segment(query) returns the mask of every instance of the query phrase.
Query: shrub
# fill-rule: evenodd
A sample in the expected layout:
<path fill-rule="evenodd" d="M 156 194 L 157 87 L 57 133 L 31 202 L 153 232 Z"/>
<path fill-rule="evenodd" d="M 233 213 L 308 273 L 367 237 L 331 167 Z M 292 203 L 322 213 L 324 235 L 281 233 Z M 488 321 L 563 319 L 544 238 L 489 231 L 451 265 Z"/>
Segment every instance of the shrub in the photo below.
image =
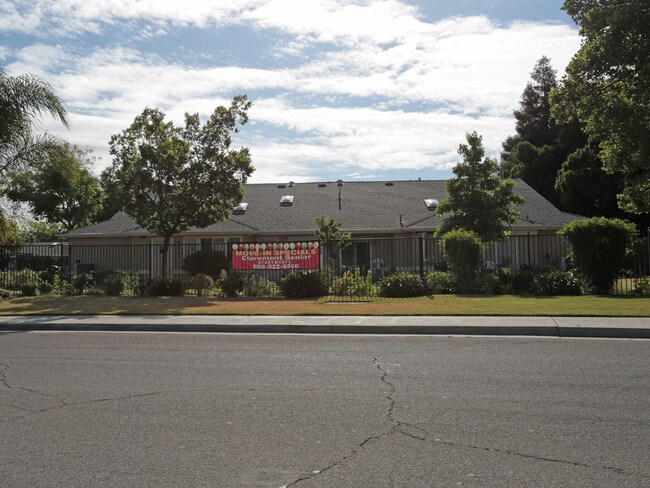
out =
<path fill-rule="evenodd" d="M 4 299 L 8 299 L 12 297 L 12 293 L 8 290 L 1 288 L 0 289 L 0 298 Z"/>
<path fill-rule="evenodd" d="M 444 271 L 430 271 L 425 274 L 424 281 L 427 291 L 431 294 L 451 294 L 455 292 L 456 286 L 455 279 L 451 273 Z"/>
<path fill-rule="evenodd" d="M 103 276 L 100 282 L 99 277 L 97 280 L 100 285 L 100 288 L 104 291 L 106 295 L 117 296 L 121 295 L 124 289 L 124 282 L 123 275 L 118 273 L 113 273 Z"/>
<path fill-rule="evenodd" d="M 151 296 L 182 296 L 184 292 L 184 284 L 182 280 L 177 278 L 159 278 L 151 281 L 148 287 L 148 294 Z"/>
<path fill-rule="evenodd" d="M 39 273 L 30 269 L 24 269 L 19 271 L 4 271 L 0 272 L 0 288 L 15 291 L 19 291 L 25 285 L 37 285 L 42 281 Z"/>
<path fill-rule="evenodd" d="M 290 272 L 282 277 L 279 283 L 280 290 L 283 296 L 287 298 L 304 298 L 317 297 L 323 295 L 324 291 L 321 282 L 321 278 L 319 273 L 311 272 Z"/>
<path fill-rule="evenodd" d="M 72 285 L 69 281 L 65 279 L 58 273 L 54 275 L 52 287 L 52 291 L 51 291 L 53 295 L 70 295 L 74 294 L 74 290 Z"/>
<path fill-rule="evenodd" d="M 104 291 L 100 288 L 94 287 L 90 287 L 85 289 L 84 288 L 83 295 L 94 296 L 103 296 L 105 295 Z"/>
<path fill-rule="evenodd" d="M 95 281 L 96 285 L 101 286 L 103 285 L 106 280 L 111 278 L 119 274 L 118 272 L 109 270 L 102 270 L 95 273 L 94 276 Z"/>
<path fill-rule="evenodd" d="M 563 226 L 559 233 L 567 237 L 572 247 L 572 256 L 575 267 L 585 278 L 588 286 L 592 291 L 599 293 L 606 293 L 611 290 L 619 272 L 623 266 L 625 255 L 631 251 L 635 241 L 636 227 L 633 223 L 618 219 L 610 219 L 602 217 L 596 217 L 589 219 L 574 221 Z"/>
<path fill-rule="evenodd" d="M 214 280 L 208 274 L 198 273 L 191 281 L 190 287 L 197 291 L 197 296 L 202 297 L 205 291 L 209 290 L 214 287 Z"/>
<path fill-rule="evenodd" d="M 513 283 L 514 273 L 509 267 L 505 266 L 500 266 L 502 267 L 498 267 L 496 272 L 500 282 L 505 287 L 511 287 Z"/>
<path fill-rule="evenodd" d="M 512 287 L 514 292 L 522 294 L 523 293 L 530 293 L 532 288 L 534 279 L 541 271 L 537 270 L 529 265 L 522 265 L 518 271 L 513 274 L 512 279 Z"/>
<path fill-rule="evenodd" d="M 476 289 L 478 272 L 481 266 L 482 248 L 481 240 L 475 232 L 461 229 L 455 229 L 444 234 L 442 238 L 443 245 L 453 272 L 457 279 L 459 285 L 466 293 Z"/>
<path fill-rule="evenodd" d="M 360 267 L 355 267 L 355 269 L 346 271 L 340 276 L 334 276 L 329 290 L 331 294 L 343 296 L 373 296 L 377 294 L 378 290 L 378 285 L 374 283 L 373 275 L 371 270 L 364 274 Z"/>
<path fill-rule="evenodd" d="M 200 251 L 190 254 L 183 258 L 183 270 L 190 272 L 192 275 L 205 274 L 215 279 L 219 277 L 222 271 L 228 269 L 228 261 L 226 255 L 220 251 L 211 250 L 209 251 Z"/>
<path fill-rule="evenodd" d="M 581 295 L 581 281 L 571 272 L 556 270 L 550 270 L 545 272 L 537 274 L 533 279 L 531 288 L 531 292 L 536 295 L 558 296 Z"/>
<path fill-rule="evenodd" d="M 481 281 L 479 289 L 481 293 L 491 295 L 498 295 L 503 293 L 503 286 L 499 278 L 495 273 L 491 272 L 485 272 L 481 277 Z"/>
<path fill-rule="evenodd" d="M 638 278 L 634 280 L 634 284 L 630 292 L 631 295 L 640 296 L 650 295 L 650 278 L 644 277 L 642 278 Z"/>
<path fill-rule="evenodd" d="M 250 297 L 268 297 L 276 294 L 276 287 L 273 283 L 263 276 L 255 274 L 251 274 L 244 277 L 243 290 L 242 289 L 244 295 Z"/>
<path fill-rule="evenodd" d="M 53 284 L 47 281 L 41 281 L 38 286 L 38 293 L 41 295 L 46 295 L 52 293 L 53 289 Z"/>
<path fill-rule="evenodd" d="M 244 281 L 243 276 L 235 272 L 228 273 L 226 270 L 222 270 L 217 281 L 217 284 L 223 295 L 227 297 L 236 297 L 239 293 L 243 291 L 244 285 Z"/>
<path fill-rule="evenodd" d="M 24 296 L 29 297 L 38 295 L 38 284 L 34 283 L 27 283 L 20 286 L 20 291 L 23 297 Z"/>
<path fill-rule="evenodd" d="M 425 295 L 427 294 L 427 290 L 419 275 L 407 272 L 396 272 L 385 277 L 379 282 L 380 294 L 385 297 L 415 297 Z"/>
<path fill-rule="evenodd" d="M 49 271 L 43 271 L 39 272 L 39 277 L 41 281 L 41 282 L 45 282 L 50 284 L 51 285 L 53 284 L 55 275 L 58 274 L 57 272 L 52 270 L 47 270 Z"/>
<path fill-rule="evenodd" d="M 74 290 L 77 294 L 83 294 L 84 290 L 88 287 L 95 287 L 95 282 L 93 274 L 79 274 L 73 278 L 72 283 Z"/>

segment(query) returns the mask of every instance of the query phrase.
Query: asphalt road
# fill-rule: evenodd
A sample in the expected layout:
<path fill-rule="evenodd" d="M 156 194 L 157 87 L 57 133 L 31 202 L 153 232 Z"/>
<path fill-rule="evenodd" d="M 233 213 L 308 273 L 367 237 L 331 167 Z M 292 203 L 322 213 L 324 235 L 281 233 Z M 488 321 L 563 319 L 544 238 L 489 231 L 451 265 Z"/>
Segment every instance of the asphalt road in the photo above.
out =
<path fill-rule="evenodd" d="M 650 487 L 650 342 L 622 340 L 336 336 L 86 333 L 0 333 L 0 486 L 5 487 L 451 487 Z"/>

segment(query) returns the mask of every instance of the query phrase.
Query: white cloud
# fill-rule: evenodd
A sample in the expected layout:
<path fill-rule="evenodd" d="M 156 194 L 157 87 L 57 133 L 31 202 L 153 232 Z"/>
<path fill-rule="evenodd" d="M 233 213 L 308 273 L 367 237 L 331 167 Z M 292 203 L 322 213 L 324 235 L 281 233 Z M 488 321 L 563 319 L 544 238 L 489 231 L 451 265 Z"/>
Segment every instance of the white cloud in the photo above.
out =
<path fill-rule="evenodd" d="M 458 160 L 456 149 L 467 131 L 479 130 L 489 153 L 498 155 L 501 141 L 514 130 L 513 113 L 535 62 L 546 54 L 561 73 L 579 44 L 578 32 L 567 25 L 523 22 L 500 25 L 483 16 L 450 18 L 435 22 L 424 22 L 416 8 L 400 1 L 255 0 L 193 2 L 190 9 L 185 1 L 124 0 L 34 0 L 15 3 L 0 1 L 0 31 L 74 31 L 110 29 L 112 23 L 142 20 L 148 23 L 134 35 L 141 39 L 165 35 L 173 25 L 212 27 L 233 24 L 282 33 L 291 39 L 270 55 L 293 56 L 293 68 L 284 67 L 279 57 L 277 69 L 220 65 L 192 67 L 122 46 L 96 49 L 84 57 L 64 45 L 33 44 L 13 55 L 12 72 L 25 71 L 42 75 L 58 89 L 71 112 L 72 128 L 67 134 L 53 123 L 46 127 L 83 146 L 94 147 L 106 166 L 109 162 L 107 145 L 110 135 L 124 129 L 145 106 L 158 106 L 179 123 L 185 111 L 207 114 L 220 104 L 227 104 L 233 95 L 241 93 L 259 94 L 251 113 L 251 127 L 245 127 L 238 139 L 251 148 L 257 169 L 252 181 L 313 180 L 322 168 L 334 169 L 343 175 L 375 175 L 401 168 L 423 170 L 448 168 Z M 317 51 L 326 42 L 328 51 Z"/>

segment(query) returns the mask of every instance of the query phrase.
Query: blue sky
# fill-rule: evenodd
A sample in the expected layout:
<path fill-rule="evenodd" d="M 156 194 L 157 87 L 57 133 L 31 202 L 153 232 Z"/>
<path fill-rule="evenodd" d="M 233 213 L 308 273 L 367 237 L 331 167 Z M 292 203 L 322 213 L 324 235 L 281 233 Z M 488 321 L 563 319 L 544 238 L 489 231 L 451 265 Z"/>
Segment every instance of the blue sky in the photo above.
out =
<path fill-rule="evenodd" d="M 97 172 L 109 165 L 108 142 L 111 135 L 125 129 L 146 106 L 159 107 L 178 123 L 186 111 L 207 115 L 237 94 L 247 94 L 254 104 L 249 122 L 237 137 L 236 144 L 250 146 L 256 170 L 250 182 L 374 179 L 447 179 L 458 158 L 456 151 L 466 132 L 476 130 L 483 135 L 487 152 L 497 157 L 502 140 L 514 131 L 513 114 L 534 64 L 543 55 L 547 55 L 560 76 L 580 42 L 577 28 L 561 8 L 562 0 L 459 0 L 455 1 L 367 0 L 204 0 L 0 0 L 0 63 L 10 74 L 33 73 L 51 83 L 62 97 L 72 119 L 69 131 L 46 119 L 40 129 L 55 133 L 71 142 L 95 150 Z"/>

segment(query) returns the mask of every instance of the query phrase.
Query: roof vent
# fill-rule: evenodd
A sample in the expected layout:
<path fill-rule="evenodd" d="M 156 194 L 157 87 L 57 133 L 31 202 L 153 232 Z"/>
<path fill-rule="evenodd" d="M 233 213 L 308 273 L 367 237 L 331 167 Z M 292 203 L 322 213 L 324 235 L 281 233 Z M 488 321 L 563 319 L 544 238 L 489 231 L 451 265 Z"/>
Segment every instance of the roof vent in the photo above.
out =
<path fill-rule="evenodd" d="M 293 187 L 294 186 L 294 182 L 293 181 L 289 181 L 289 187 Z"/>
<path fill-rule="evenodd" d="M 385 186 L 392 186 L 395 184 L 392 182 L 385 182 Z"/>
<path fill-rule="evenodd" d="M 438 200 L 436 199 L 425 199 L 424 201 L 426 205 L 428 210 L 434 210 L 437 208 L 438 204 Z"/>
<path fill-rule="evenodd" d="M 285 195 L 281 197 L 280 204 L 282 206 L 290 206 L 293 204 L 294 196 L 292 195 Z"/>
<path fill-rule="evenodd" d="M 337 185 L 338 187 L 342 187 L 343 185 L 343 180 L 337 180 Z"/>
<path fill-rule="evenodd" d="M 319 188 L 323 188 L 327 186 L 326 183 L 319 183 L 318 186 Z"/>
<path fill-rule="evenodd" d="M 281 188 L 286 188 L 286 185 L 284 184 L 278 184 L 278 186 L 276 187 Z"/>
<path fill-rule="evenodd" d="M 244 202 L 240 202 L 233 210 L 233 214 L 244 214 L 248 206 L 248 203 Z"/>

